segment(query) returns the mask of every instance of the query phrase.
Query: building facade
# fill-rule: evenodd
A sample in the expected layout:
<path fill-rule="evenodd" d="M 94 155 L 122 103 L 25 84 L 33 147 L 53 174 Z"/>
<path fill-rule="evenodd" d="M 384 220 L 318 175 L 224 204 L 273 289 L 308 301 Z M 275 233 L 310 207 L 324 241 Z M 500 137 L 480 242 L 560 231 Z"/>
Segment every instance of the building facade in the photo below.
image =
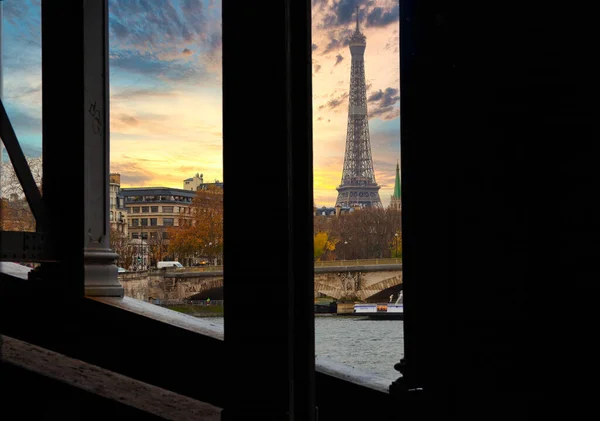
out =
<path fill-rule="evenodd" d="M 346 214 L 351 213 L 355 210 L 359 209 L 359 206 L 354 207 L 350 207 L 338 205 L 334 207 L 330 207 L 322 206 L 321 208 L 313 207 L 313 216 L 338 216 L 341 214 Z"/>
<path fill-rule="evenodd" d="M 111 230 L 112 229 L 127 237 L 128 235 L 127 210 L 125 206 L 125 197 L 121 194 L 120 179 L 120 174 L 116 173 L 111 173 L 109 177 L 110 178 L 109 189 L 110 219 Z"/>
<path fill-rule="evenodd" d="M 183 189 L 186 190 L 196 191 L 197 190 L 199 186 L 203 184 L 203 174 L 199 174 L 197 173 L 193 176 L 195 177 L 188 178 L 183 181 Z"/>
<path fill-rule="evenodd" d="M 196 193 L 195 191 L 165 187 L 137 187 L 120 189 L 125 201 L 125 206 L 127 210 L 127 221 L 130 240 L 140 239 L 146 241 L 150 250 L 149 266 L 154 266 L 159 259 L 170 260 L 174 257 L 167 255 L 168 241 L 168 228 L 173 227 L 184 226 L 192 223 L 193 216 L 191 206 Z"/>
<path fill-rule="evenodd" d="M 150 239 L 154 237 L 154 233 L 164 232 L 167 228 L 175 226 L 183 226 L 187 221 L 192 219 L 191 210 L 192 201 L 195 196 L 195 191 L 164 187 L 135 187 L 133 188 L 125 188 L 121 190 L 125 200 L 130 238 Z"/>

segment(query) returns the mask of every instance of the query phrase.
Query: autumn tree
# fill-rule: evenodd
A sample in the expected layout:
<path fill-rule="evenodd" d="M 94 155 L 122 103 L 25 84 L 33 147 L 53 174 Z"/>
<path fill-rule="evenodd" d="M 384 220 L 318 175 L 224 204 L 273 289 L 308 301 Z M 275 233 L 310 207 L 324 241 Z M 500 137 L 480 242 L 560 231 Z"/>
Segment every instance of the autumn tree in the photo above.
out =
<path fill-rule="evenodd" d="M 12 201 L 4 198 L 0 199 L 0 229 L 4 231 L 36 232 L 36 221 L 30 209 L 28 204 L 24 198 L 17 198 L 13 195 Z"/>
<path fill-rule="evenodd" d="M 191 209 L 191 223 L 186 224 L 182 224 L 178 227 L 173 227 L 169 229 L 169 252 L 183 257 L 204 256 L 211 260 L 216 259 L 221 260 L 223 249 L 223 196 L 222 189 L 216 189 L 202 190 L 198 191 L 192 202 Z"/>
<path fill-rule="evenodd" d="M 321 261 L 322 257 L 328 253 L 334 251 L 336 247 L 338 240 L 330 237 L 328 232 L 322 232 L 315 233 L 314 238 L 314 255 L 315 261 Z"/>
<path fill-rule="evenodd" d="M 129 239 L 124 233 L 120 231 L 115 227 L 111 225 L 110 238 L 109 242 L 110 244 L 110 248 L 119 256 L 117 260 L 117 265 L 122 267 L 128 269 L 134 264 L 134 249 L 130 245 Z"/>
<path fill-rule="evenodd" d="M 400 231 L 396 233 L 395 232 L 394 237 L 392 242 L 390 245 L 390 251 L 391 257 L 396 258 L 402 258 L 402 238 L 401 231 Z"/>
<path fill-rule="evenodd" d="M 167 230 L 161 227 L 157 231 L 152 233 L 152 234 L 148 240 L 146 240 L 148 247 L 148 251 L 151 265 L 156 265 L 156 262 L 164 260 L 164 258 L 168 252 L 168 245 L 169 241 L 166 237 Z"/>

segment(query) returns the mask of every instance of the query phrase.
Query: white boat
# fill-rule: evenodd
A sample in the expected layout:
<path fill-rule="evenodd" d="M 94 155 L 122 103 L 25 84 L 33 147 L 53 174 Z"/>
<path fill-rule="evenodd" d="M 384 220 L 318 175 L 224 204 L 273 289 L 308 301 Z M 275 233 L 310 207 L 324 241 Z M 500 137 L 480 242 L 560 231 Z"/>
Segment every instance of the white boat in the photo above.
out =
<path fill-rule="evenodd" d="M 384 319 L 403 319 L 403 295 L 401 291 L 397 299 L 394 303 L 358 303 L 354 305 L 354 314 L 367 316 L 371 318 Z"/>

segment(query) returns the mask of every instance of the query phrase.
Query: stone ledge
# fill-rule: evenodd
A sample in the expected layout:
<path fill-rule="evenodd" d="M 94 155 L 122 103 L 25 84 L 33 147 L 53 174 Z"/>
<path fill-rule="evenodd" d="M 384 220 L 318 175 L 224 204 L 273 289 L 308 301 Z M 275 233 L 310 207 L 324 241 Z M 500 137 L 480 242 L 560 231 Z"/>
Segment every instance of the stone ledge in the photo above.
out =
<path fill-rule="evenodd" d="M 180 313 L 146 302 L 125 296 L 121 298 L 95 297 L 90 299 L 107 304 L 148 317 L 152 319 L 190 330 L 197 333 L 217 339 L 224 340 L 224 334 L 223 325 L 216 324 L 190 315 Z M 316 356 L 315 361 L 315 370 L 323 374 L 383 393 L 388 394 L 389 383 L 377 376 L 328 359 Z"/>
<path fill-rule="evenodd" d="M 221 408 L 136 380 L 82 361 L 67 357 L 63 355 L 19 340 L 8 336 L 0 335 L 0 358 L 4 364 L 8 363 L 59 381 L 94 394 L 169 420 L 194 420 L 219 421 L 221 417 Z"/>
<path fill-rule="evenodd" d="M 389 382 L 374 374 L 368 373 L 340 363 L 322 357 L 316 356 L 315 361 L 315 369 L 316 371 L 354 384 L 372 389 L 389 395 Z M 398 373 L 398 377 L 401 377 L 400 373 Z"/>
<path fill-rule="evenodd" d="M 223 326 L 192 316 L 164 308 L 157 305 L 126 296 L 121 298 L 115 297 L 87 297 L 89 299 L 119 308 L 123 310 L 129 311 L 148 318 L 192 331 L 215 339 L 224 340 L 224 335 Z"/>

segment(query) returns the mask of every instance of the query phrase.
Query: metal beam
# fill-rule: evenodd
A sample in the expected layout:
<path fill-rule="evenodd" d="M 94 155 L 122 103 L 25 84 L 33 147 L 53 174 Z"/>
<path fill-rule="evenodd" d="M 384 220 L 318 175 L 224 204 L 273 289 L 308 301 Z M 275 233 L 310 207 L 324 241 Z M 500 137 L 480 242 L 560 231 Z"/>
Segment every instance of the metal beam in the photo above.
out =
<path fill-rule="evenodd" d="M 230 361 L 240 361 L 230 366 L 228 374 L 228 390 L 223 418 L 228 421 L 254 419 L 269 419 L 314 421 L 316 417 L 314 386 L 314 281 L 312 171 L 311 7 L 309 0 L 287 0 L 280 2 L 244 2 L 224 0 L 222 4 L 223 53 L 223 154 L 225 177 L 229 180 L 224 207 L 224 235 L 225 239 L 224 292 L 228 305 L 225 315 L 225 351 Z M 269 221 L 271 229 L 278 233 L 277 247 L 261 233 L 261 224 L 247 224 L 248 220 L 264 220 L 264 212 L 258 207 L 240 207 L 239 203 L 253 203 L 255 194 L 237 174 L 250 174 L 256 171 L 256 163 L 267 163 L 270 173 L 278 175 L 270 180 L 269 199 L 283 206 Z M 248 267 L 252 267 L 255 256 L 248 252 L 248 238 L 252 239 L 252 250 L 270 249 L 274 260 L 261 275 L 260 282 L 249 282 Z M 252 101 L 252 110 L 272 109 L 268 131 L 257 121 L 256 115 L 239 106 L 240 91 Z M 278 309 L 266 318 L 256 315 L 256 298 L 265 303 L 276 303 Z M 240 138 L 247 137 L 249 128 L 262 134 L 251 142 L 236 142 Z M 248 387 L 248 379 L 252 379 L 252 386 Z M 268 161 L 264 152 L 269 151 Z"/>
<path fill-rule="evenodd" d="M 49 262 L 56 261 L 56 257 L 52 255 L 52 251 L 49 247 L 48 237 L 45 233 L 27 232 L 0 231 L 0 261 L 25 262 Z"/>
<path fill-rule="evenodd" d="M 23 189 L 26 199 L 39 227 L 42 226 L 43 208 L 41 193 L 36 184 L 28 164 L 23 153 L 13 128 L 5 109 L 1 97 L 0 99 L 0 135 L 11 161 L 18 179 Z"/>

